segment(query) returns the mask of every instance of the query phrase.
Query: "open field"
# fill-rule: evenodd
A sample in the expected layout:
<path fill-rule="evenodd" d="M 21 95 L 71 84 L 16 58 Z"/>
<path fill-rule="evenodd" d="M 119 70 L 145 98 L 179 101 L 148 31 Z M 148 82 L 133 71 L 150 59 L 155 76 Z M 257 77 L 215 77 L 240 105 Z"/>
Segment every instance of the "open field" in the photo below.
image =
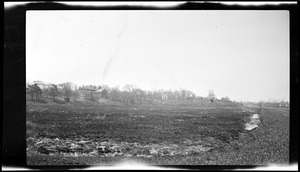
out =
<path fill-rule="evenodd" d="M 73 102 L 67 104 L 50 102 L 34 104 L 28 101 L 27 108 L 27 165 L 111 165 L 124 160 L 133 160 L 153 165 L 258 165 L 274 163 L 279 164 L 288 164 L 289 158 L 289 112 L 278 109 L 258 109 L 227 104 L 215 103 L 199 105 L 195 104 L 145 104 L 141 106 L 123 106 L 118 104 L 108 103 L 99 104 L 95 103 Z M 252 131 L 245 130 L 245 124 L 250 116 L 255 113 L 259 114 L 261 122 L 258 128 Z"/>

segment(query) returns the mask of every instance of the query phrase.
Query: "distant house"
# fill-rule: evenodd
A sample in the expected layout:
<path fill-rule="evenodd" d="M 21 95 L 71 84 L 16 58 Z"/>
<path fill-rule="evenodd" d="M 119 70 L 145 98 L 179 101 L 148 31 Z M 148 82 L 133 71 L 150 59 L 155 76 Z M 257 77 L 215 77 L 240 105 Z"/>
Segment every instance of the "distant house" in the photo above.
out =
<path fill-rule="evenodd" d="M 78 94 L 79 92 L 79 98 L 82 99 L 86 100 L 90 100 L 94 101 L 99 99 L 101 97 L 106 97 L 107 93 L 107 90 L 102 86 L 97 86 L 89 85 L 87 86 L 83 86 L 79 87 Z"/>

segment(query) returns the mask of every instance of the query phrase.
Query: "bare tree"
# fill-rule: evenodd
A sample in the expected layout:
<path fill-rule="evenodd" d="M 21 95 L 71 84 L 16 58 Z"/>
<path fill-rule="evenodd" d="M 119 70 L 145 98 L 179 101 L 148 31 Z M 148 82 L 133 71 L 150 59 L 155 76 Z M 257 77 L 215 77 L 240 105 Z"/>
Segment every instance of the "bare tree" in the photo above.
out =
<path fill-rule="evenodd" d="M 142 89 L 138 88 L 134 88 L 132 91 L 133 95 L 137 100 L 137 102 L 139 102 L 140 106 L 142 104 L 142 100 L 144 97 L 144 91 Z"/>
<path fill-rule="evenodd" d="M 132 92 L 134 88 L 134 86 L 130 84 L 127 84 L 123 86 L 123 91 Z"/>
<path fill-rule="evenodd" d="M 108 94 L 108 95 L 111 99 L 113 101 L 122 101 L 121 98 L 121 92 L 118 87 L 115 87 L 111 88 L 111 89 Z"/>
<path fill-rule="evenodd" d="M 37 84 L 37 85 L 41 90 L 43 94 L 40 94 L 40 96 L 46 98 L 47 94 L 46 94 L 48 87 L 48 85 L 42 81 L 37 80 L 32 82 L 35 84 Z"/>
<path fill-rule="evenodd" d="M 154 99 L 153 94 L 155 94 L 151 91 L 145 91 L 145 99 L 144 100 L 151 102 L 153 102 L 153 97 Z"/>
<path fill-rule="evenodd" d="M 38 84 L 34 83 L 36 84 L 30 85 L 29 84 L 27 88 L 26 89 L 26 93 L 30 95 L 31 95 L 32 101 L 34 97 L 35 95 L 35 101 L 38 100 L 38 96 L 41 95 L 42 95 L 42 91 L 40 87 L 39 88 Z"/>
<path fill-rule="evenodd" d="M 75 102 L 76 102 L 80 95 L 79 90 L 77 85 L 74 85 L 74 90 L 72 90 L 72 97 L 74 98 Z"/>
<path fill-rule="evenodd" d="M 130 97 L 130 93 L 127 91 L 122 91 L 121 94 L 121 98 L 125 106 L 128 106 L 129 105 Z"/>
<path fill-rule="evenodd" d="M 188 100 L 194 100 L 196 96 L 195 93 L 189 90 L 185 90 L 185 98 Z"/>
<path fill-rule="evenodd" d="M 209 94 L 207 97 L 212 103 L 216 98 L 215 94 L 213 90 L 208 90 Z"/>
<path fill-rule="evenodd" d="M 123 88 L 122 94 L 122 98 L 124 102 L 124 106 L 126 104 L 127 106 L 129 101 L 132 105 L 133 104 L 135 103 L 134 98 L 133 89 L 134 89 L 133 85 L 129 84 L 126 84 Z"/>
<path fill-rule="evenodd" d="M 62 88 L 61 91 L 61 92 L 64 97 L 65 101 L 69 102 L 72 95 L 72 88 L 71 90 L 72 83 L 70 82 L 64 82 L 66 83 L 62 83 L 58 85 Z"/>

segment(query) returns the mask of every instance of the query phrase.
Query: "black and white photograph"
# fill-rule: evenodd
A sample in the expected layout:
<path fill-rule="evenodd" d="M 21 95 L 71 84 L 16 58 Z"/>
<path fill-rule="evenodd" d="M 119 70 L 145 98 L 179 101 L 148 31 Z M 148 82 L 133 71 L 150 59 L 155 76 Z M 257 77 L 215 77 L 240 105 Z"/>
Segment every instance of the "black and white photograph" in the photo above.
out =
<path fill-rule="evenodd" d="M 260 165 L 289 165 L 290 149 L 290 16 L 289 10 L 156 10 L 26 10 L 26 72 L 26 149 L 27 166 L 112 166 L 124 163 L 138 163 L 150 166 L 169 165 L 185 165 L 208 166 L 223 165 L 227 166 Z"/>

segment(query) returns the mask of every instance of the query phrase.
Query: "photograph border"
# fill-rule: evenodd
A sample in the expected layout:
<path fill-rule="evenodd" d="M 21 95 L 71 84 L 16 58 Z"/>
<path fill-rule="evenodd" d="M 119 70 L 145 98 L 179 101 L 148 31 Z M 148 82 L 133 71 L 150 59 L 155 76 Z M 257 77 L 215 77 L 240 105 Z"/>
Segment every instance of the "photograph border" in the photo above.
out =
<path fill-rule="evenodd" d="M 119 6 L 92 6 L 68 5 L 61 3 L 50 3 L 30 3 L 4 8 L 4 36 L 10 36 L 14 38 L 13 40 L 4 39 L 4 61 L 3 65 L 4 69 L 3 78 L 4 78 L 3 87 L 4 99 L 3 108 L 3 125 L 2 166 L 19 168 L 36 169 L 65 169 L 80 168 L 84 169 L 90 166 L 27 166 L 26 161 L 26 94 L 25 90 L 26 76 L 26 59 L 25 55 L 26 49 L 26 12 L 33 10 L 285 10 L 289 11 L 290 17 L 289 28 L 290 26 L 290 106 L 290 164 L 298 163 L 298 119 L 299 109 L 297 105 L 299 102 L 299 87 L 298 32 L 298 27 L 297 4 L 267 5 L 259 5 L 255 6 L 245 5 L 227 5 L 220 3 L 204 3 L 188 2 L 178 5 L 166 7 L 125 5 Z M 254 168 L 258 166 L 175 166 L 160 166 L 163 167 L 171 167 L 183 169 L 243 169 Z"/>

